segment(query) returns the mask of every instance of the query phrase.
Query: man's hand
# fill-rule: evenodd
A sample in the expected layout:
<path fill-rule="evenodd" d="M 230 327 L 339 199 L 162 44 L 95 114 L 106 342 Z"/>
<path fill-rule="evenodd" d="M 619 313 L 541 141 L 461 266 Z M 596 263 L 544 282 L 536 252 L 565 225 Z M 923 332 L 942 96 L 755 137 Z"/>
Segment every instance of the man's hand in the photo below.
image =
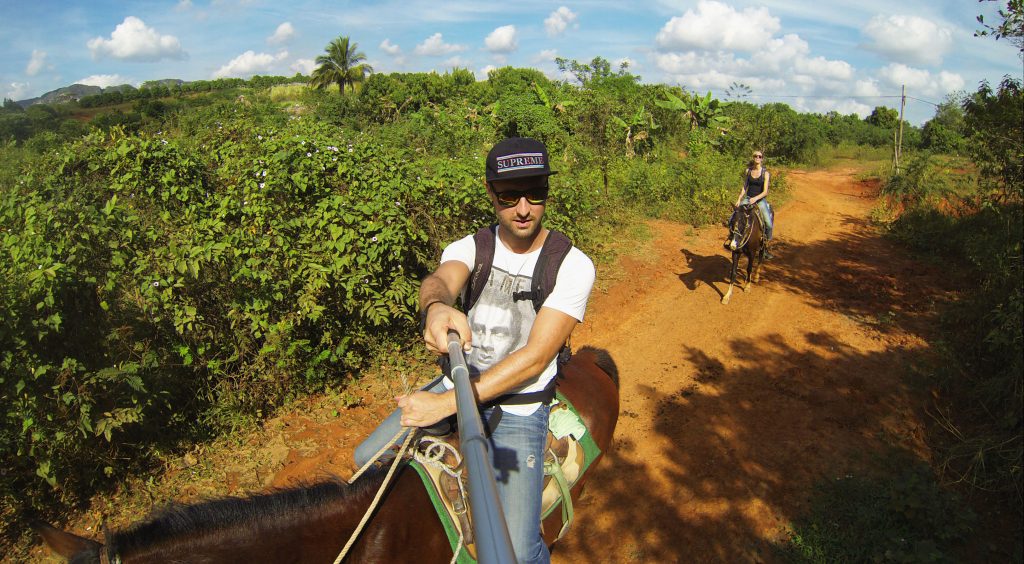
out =
<path fill-rule="evenodd" d="M 455 394 L 451 391 L 439 394 L 430 392 L 418 391 L 410 394 L 396 397 L 397 404 L 401 411 L 400 425 L 408 427 L 424 427 L 429 426 L 455 413 Z"/>
<path fill-rule="evenodd" d="M 435 302 L 428 307 L 424 333 L 424 339 L 428 350 L 440 354 L 448 354 L 448 330 L 455 330 L 459 335 L 465 352 L 469 352 L 472 348 L 471 344 L 472 338 L 471 332 L 466 315 L 458 310 L 441 302 Z"/>

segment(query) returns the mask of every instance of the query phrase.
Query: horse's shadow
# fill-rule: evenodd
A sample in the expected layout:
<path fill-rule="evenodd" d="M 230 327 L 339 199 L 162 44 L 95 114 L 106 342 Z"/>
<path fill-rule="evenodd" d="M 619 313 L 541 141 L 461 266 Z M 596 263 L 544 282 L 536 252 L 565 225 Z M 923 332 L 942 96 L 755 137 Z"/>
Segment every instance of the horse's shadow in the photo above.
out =
<path fill-rule="evenodd" d="M 691 290 L 696 290 L 702 282 L 718 292 L 720 296 L 724 296 L 724 291 L 715 286 L 715 282 L 727 281 L 727 275 L 731 266 L 731 261 L 728 257 L 717 254 L 709 256 L 701 256 L 685 248 L 680 251 L 685 257 L 689 272 L 679 273 L 678 278 Z"/>

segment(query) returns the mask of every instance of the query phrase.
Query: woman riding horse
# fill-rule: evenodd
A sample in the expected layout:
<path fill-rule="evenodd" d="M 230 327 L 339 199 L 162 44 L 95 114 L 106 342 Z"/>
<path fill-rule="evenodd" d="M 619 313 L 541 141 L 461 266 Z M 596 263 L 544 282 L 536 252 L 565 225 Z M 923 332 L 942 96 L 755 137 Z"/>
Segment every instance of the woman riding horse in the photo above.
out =
<path fill-rule="evenodd" d="M 751 204 L 756 205 L 764 228 L 764 237 L 765 243 L 764 258 L 769 259 L 773 258 L 768 248 L 768 244 L 772 238 L 773 226 L 773 212 L 767 200 L 770 186 L 770 173 L 763 164 L 764 159 L 762 151 L 755 151 L 746 171 L 744 184 L 734 204 L 734 210 L 745 204 Z M 727 250 L 735 250 L 731 245 L 735 245 L 731 236 L 724 245 Z M 736 217 L 735 210 L 729 222 L 731 228 Z"/>

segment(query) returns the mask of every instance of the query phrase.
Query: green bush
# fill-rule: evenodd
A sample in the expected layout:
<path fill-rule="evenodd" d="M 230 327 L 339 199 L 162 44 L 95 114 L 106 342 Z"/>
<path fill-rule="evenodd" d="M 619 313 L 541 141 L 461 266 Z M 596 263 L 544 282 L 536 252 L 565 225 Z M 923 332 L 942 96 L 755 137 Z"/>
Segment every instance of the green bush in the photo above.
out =
<path fill-rule="evenodd" d="M 861 476 L 849 475 L 820 482 L 814 489 L 808 514 L 795 520 L 792 526 L 789 543 L 784 547 L 785 561 L 804 563 L 861 562 L 956 562 L 956 550 L 969 538 L 975 518 L 955 495 L 940 488 L 929 466 L 904 454 L 896 454 L 885 465 L 885 474 Z"/>

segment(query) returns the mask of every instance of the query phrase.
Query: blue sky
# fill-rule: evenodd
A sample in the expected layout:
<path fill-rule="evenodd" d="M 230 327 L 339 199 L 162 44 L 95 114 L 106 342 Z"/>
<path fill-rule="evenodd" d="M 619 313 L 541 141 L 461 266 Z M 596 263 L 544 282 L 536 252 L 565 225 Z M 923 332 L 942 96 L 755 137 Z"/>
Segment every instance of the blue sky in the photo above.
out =
<path fill-rule="evenodd" d="M 513 2 L 390 0 L 375 2 L 308 0 L 290 2 L 263 0 L 93 0 L 89 2 L 0 0 L 0 96 L 23 100 L 75 82 L 103 86 L 164 78 L 191 80 L 259 74 L 288 75 L 311 72 L 313 61 L 331 39 L 344 34 L 357 43 L 377 72 L 445 71 L 453 67 L 469 68 L 482 80 L 489 69 L 506 65 L 537 68 L 553 78 L 560 78 L 554 57 L 588 61 L 597 55 L 616 63 L 626 60 L 644 82 L 673 84 L 722 97 L 733 81 L 750 86 L 754 103 L 782 101 L 801 111 L 868 114 L 877 104 L 898 108 L 901 84 L 908 89 L 907 119 L 918 125 L 934 115 L 934 105 L 953 91 L 973 91 L 983 79 L 997 84 L 1005 74 L 1021 78 L 1024 70 L 1016 49 L 1006 41 L 973 37 L 978 13 L 993 21 L 1000 2 L 961 0 L 860 0 L 854 3 L 831 0 L 663 0 L 644 2 L 601 0 L 550 2 L 520 0 Z"/>

